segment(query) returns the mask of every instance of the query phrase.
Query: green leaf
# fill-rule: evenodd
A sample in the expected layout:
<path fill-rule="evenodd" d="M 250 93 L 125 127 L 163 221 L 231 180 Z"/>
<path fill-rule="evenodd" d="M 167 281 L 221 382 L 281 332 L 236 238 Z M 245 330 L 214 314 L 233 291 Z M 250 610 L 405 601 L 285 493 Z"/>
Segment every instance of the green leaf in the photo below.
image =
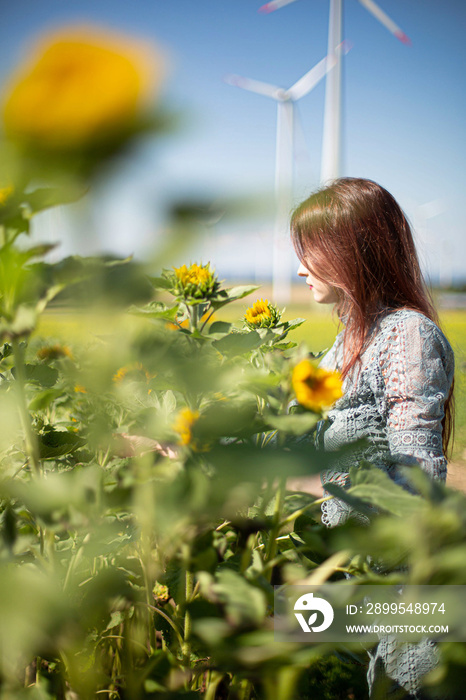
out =
<path fill-rule="evenodd" d="M 196 423 L 193 430 L 193 434 L 201 440 L 207 442 L 212 438 L 240 436 L 249 436 L 264 428 L 263 423 L 258 421 L 257 414 L 257 405 L 256 401 L 252 399 L 248 401 L 235 401 L 221 400 L 212 404 L 205 409 Z"/>
<path fill-rule="evenodd" d="M 40 458 L 45 460 L 57 458 L 71 453 L 81 447 L 85 442 L 82 438 L 78 437 L 75 433 L 67 431 L 60 431 L 53 429 L 38 435 L 39 450 Z"/>
<path fill-rule="evenodd" d="M 56 248 L 57 248 L 57 244 L 39 244 L 22 251 L 22 255 L 25 262 L 36 257 L 42 257 L 44 256 Z"/>
<path fill-rule="evenodd" d="M 174 321 L 176 318 L 179 311 L 179 304 L 170 307 L 163 303 L 158 301 L 154 301 L 143 307 L 138 307 L 134 306 L 129 309 L 129 313 L 146 318 L 163 319 L 170 321 Z"/>
<path fill-rule="evenodd" d="M 96 301 L 100 300 L 113 306 L 117 305 L 144 304 L 153 297 L 153 291 L 147 278 L 142 272 L 140 264 L 132 262 L 131 258 L 124 259 L 90 258 L 83 258 L 79 256 L 71 256 L 53 265 L 41 263 L 34 266 L 36 273 L 45 286 L 50 287 L 54 286 L 60 293 L 60 302 L 72 306 L 79 304 L 88 304 L 95 305 Z"/>
<path fill-rule="evenodd" d="M 290 349 L 297 346 L 297 343 L 291 341 L 289 342 L 282 342 L 274 343 L 273 348 L 274 349 L 285 350 Z"/>
<path fill-rule="evenodd" d="M 211 301 L 212 308 L 216 310 L 233 301 L 241 299 L 259 289 L 259 286 L 246 285 L 248 286 L 239 286 L 228 289 L 221 290 Z"/>
<path fill-rule="evenodd" d="M 314 564 L 318 564 L 322 563 L 325 559 L 325 555 L 320 552 L 316 552 L 303 538 L 295 533 L 289 533 L 289 539 L 295 548 L 299 550 L 299 554 Z"/>
<path fill-rule="evenodd" d="M 173 280 L 167 278 L 162 276 L 160 277 L 155 277 L 149 276 L 149 280 L 151 284 L 156 291 L 169 291 L 173 289 L 173 284 L 174 284 Z"/>
<path fill-rule="evenodd" d="M 73 506 L 79 510 L 86 512 L 91 504 L 95 503 L 95 492 L 99 487 L 100 469 L 95 467 L 89 467 L 83 470 L 78 469 L 71 472 L 48 472 L 47 477 L 29 482 L 11 480 L 4 485 L 5 491 L 12 497 L 21 501 L 30 512 L 41 517 L 50 518 L 53 513 Z M 100 534 L 100 527 L 93 534 Z M 45 436 L 37 435 L 39 439 Z M 80 440 L 75 435 L 75 439 Z"/>
<path fill-rule="evenodd" d="M 448 495 L 448 491 L 446 485 L 442 482 L 433 479 L 419 467 L 415 466 L 400 467 L 400 471 L 403 475 L 408 483 L 412 486 L 415 491 L 425 498 L 434 503 L 442 503 Z"/>
<path fill-rule="evenodd" d="M 290 321 L 286 321 L 281 324 L 279 324 L 278 328 L 282 327 L 283 329 L 284 330 L 288 332 L 297 328 L 303 324 L 307 319 L 302 318 L 298 318 Z"/>
<path fill-rule="evenodd" d="M 176 398 L 173 391 L 169 390 L 164 393 L 162 401 L 162 406 L 164 414 L 168 416 L 173 413 L 176 409 L 177 403 Z"/>
<path fill-rule="evenodd" d="M 16 514 L 10 503 L 8 504 L 5 509 L 3 516 L 2 536 L 5 543 L 10 550 L 12 548 L 17 538 L 17 519 Z"/>
<path fill-rule="evenodd" d="M 106 630 L 109 630 L 114 628 L 118 626 L 125 621 L 125 617 L 126 617 L 124 612 L 120 610 L 115 610 L 117 611 L 112 611 L 110 620 L 108 624 L 107 625 Z"/>
<path fill-rule="evenodd" d="M 262 483 L 264 479 L 271 479 L 277 476 L 308 476 L 319 473 L 328 468 L 333 463 L 330 454 L 315 450 L 312 444 L 301 445 L 293 443 L 282 448 L 270 445 L 262 448 L 247 444 L 215 445 L 204 457 L 215 468 L 218 486 L 226 490 L 242 482 Z"/>
<path fill-rule="evenodd" d="M 365 515 L 369 516 L 374 515 L 374 512 L 366 501 L 354 495 L 352 489 L 347 490 L 331 482 L 325 482 L 324 485 L 325 490 L 333 496 L 343 501 L 349 505 L 355 510 Z"/>
<path fill-rule="evenodd" d="M 225 569 L 218 572 L 216 581 L 212 587 L 212 591 L 215 597 L 225 606 L 225 610 L 227 621 L 235 627 L 244 626 L 259 625 L 265 617 L 266 613 L 266 600 L 263 591 L 251 585 L 241 576 L 235 572 L 229 569 Z"/>
<path fill-rule="evenodd" d="M 63 395 L 63 391 L 60 389 L 50 389 L 43 391 L 36 394 L 29 404 L 29 411 L 38 411 L 47 409 L 55 400 Z"/>
<path fill-rule="evenodd" d="M 37 320 L 37 313 L 35 308 L 29 305 L 22 304 L 17 307 L 15 315 L 11 321 L 3 320 L 0 323 L 0 337 L 9 340 L 28 335 L 34 330 Z"/>
<path fill-rule="evenodd" d="M 70 203 L 77 201 L 85 195 L 86 191 L 82 188 L 69 185 L 65 187 L 54 187 L 38 188 L 33 191 L 25 195 L 25 200 L 29 206 L 32 213 L 44 210 L 54 206 Z"/>
<path fill-rule="evenodd" d="M 273 428 L 295 435 L 301 435 L 311 430 L 319 420 L 319 416 L 312 413 L 297 413 L 299 414 L 280 415 L 274 416 L 276 415 L 266 414 L 266 423 Z"/>
<path fill-rule="evenodd" d="M 65 285 L 63 284 L 56 284 L 51 286 L 47 289 L 45 293 L 37 302 L 35 308 L 37 315 L 41 314 L 45 309 L 49 302 L 59 294 L 64 289 Z"/>
<path fill-rule="evenodd" d="M 412 494 L 404 488 L 393 481 L 384 471 L 363 462 L 357 467 L 350 469 L 351 488 L 349 490 L 352 496 L 370 503 L 379 508 L 399 516 L 412 514 L 416 510 L 425 507 L 424 501 L 418 496 Z"/>
<path fill-rule="evenodd" d="M 241 285 L 243 286 L 238 286 L 231 288 L 225 290 L 229 301 L 237 300 L 241 299 L 250 294 L 258 290 L 261 287 L 254 285 Z"/>
<path fill-rule="evenodd" d="M 11 345 L 9 343 L 5 343 L 3 346 L 2 350 L 0 352 L 0 359 L 5 359 L 13 354 L 13 350 Z"/>
<path fill-rule="evenodd" d="M 37 384 L 44 387 L 52 387 L 57 381 L 59 374 L 57 369 L 45 364 L 26 364 L 24 368 L 26 382 Z M 17 373 L 16 367 L 12 367 L 12 373 L 15 378 Z"/>
<path fill-rule="evenodd" d="M 212 343 L 213 347 L 222 354 L 231 356 L 244 354 L 258 348 L 264 342 L 256 331 L 251 331 L 246 333 L 232 333 Z"/>
<path fill-rule="evenodd" d="M 226 334 L 230 332 L 232 327 L 231 323 L 221 321 L 217 321 L 212 323 L 208 329 L 208 332 L 210 335 L 215 334 Z"/>
<path fill-rule="evenodd" d="M 36 566 L 7 566 L 3 565 L 0 570 L 0 617 L 2 621 L 0 633 L 0 645 L 2 649 L 2 673 L 13 678 L 20 658 L 32 658 L 37 654 L 39 649 L 45 649 L 49 639 L 53 639 L 66 620 L 65 603 L 58 579 Z M 41 691 L 36 697 L 45 698 Z M 16 698 L 19 692 L 15 691 Z M 50 697 L 46 692 L 45 697 Z"/>
<path fill-rule="evenodd" d="M 277 334 L 275 330 L 276 329 L 264 328 L 259 328 L 258 327 L 257 332 L 260 336 L 262 340 L 262 343 L 267 343 L 271 341 L 277 340 Z M 281 335 L 280 333 L 278 337 L 282 337 L 282 333 Z"/>

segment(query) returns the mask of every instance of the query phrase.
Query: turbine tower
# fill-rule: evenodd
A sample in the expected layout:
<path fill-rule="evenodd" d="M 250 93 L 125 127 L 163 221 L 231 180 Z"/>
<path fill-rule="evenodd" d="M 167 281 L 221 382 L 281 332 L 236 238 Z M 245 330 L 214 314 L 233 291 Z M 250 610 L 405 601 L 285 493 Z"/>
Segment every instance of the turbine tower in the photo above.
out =
<path fill-rule="evenodd" d="M 334 57 L 334 67 L 327 73 L 321 167 L 321 184 L 341 176 L 341 138 L 342 90 L 341 67 L 341 53 L 337 49 L 342 40 L 342 22 L 343 0 L 330 0 L 330 7 L 328 41 L 328 57 Z M 376 19 L 401 41 L 408 46 L 412 43 L 409 38 L 386 14 L 373 0 L 358 0 Z M 260 8 L 259 12 L 270 13 L 296 0 L 272 0 Z"/>
<path fill-rule="evenodd" d="M 276 100 L 277 104 L 277 121 L 275 178 L 276 211 L 273 247 L 273 300 L 280 302 L 289 301 L 291 291 L 290 278 L 290 249 L 288 237 L 288 219 L 291 207 L 293 174 L 294 128 L 294 103 L 310 92 L 336 63 L 336 57 L 326 57 L 319 62 L 292 86 L 287 90 L 271 84 L 234 75 L 230 75 L 223 78 L 227 83 Z M 336 50 L 333 54 L 339 54 L 341 50 Z"/>

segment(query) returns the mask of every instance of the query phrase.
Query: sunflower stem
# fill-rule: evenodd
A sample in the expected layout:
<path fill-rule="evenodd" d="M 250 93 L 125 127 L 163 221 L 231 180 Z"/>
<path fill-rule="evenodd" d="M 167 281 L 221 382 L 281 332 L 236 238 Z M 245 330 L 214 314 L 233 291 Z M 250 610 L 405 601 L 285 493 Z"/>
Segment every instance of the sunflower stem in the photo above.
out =
<path fill-rule="evenodd" d="M 278 548 L 278 538 L 281 527 L 281 517 L 286 489 L 286 477 L 281 476 L 278 485 L 276 492 L 273 519 L 273 525 L 269 535 L 264 562 L 266 566 L 271 560 L 275 559 Z M 271 582 L 273 568 L 270 568 L 267 572 L 265 577 L 267 581 Z"/>
<path fill-rule="evenodd" d="M 183 655 L 183 663 L 188 667 L 190 663 L 191 651 L 191 644 L 190 640 L 192 623 L 191 614 L 187 607 L 193 596 L 194 586 L 194 575 L 190 568 L 191 551 L 189 545 L 185 545 L 183 549 L 183 555 L 185 571 L 185 600 L 184 623 L 184 637 L 182 653 Z"/>
<path fill-rule="evenodd" d="M 15 367 L 16 373 L 15 380 L 15 384 L 19 413 L 25 436 L 26 450 L 27 455 L 34 473 L 37 477 L 41 475 L 39 448 L 37 440 L 32 428 L 31 420 L 27 404 L 25 389 L 26 377 L 24 359 L 22 349 L 17 339 L 12 339 L 12 345 L 15 362 Z"/>
<path fill-rule="evenodd" d="M 209 320 L 211 319 L 215 312 L 215 309 L 212 309 L 212 310 L 208 315 L 204 321 L 201 327 L 200 331 L 203 332 L 204 329 Z M 208 305 L 204 313 L 207 313 L 207 309 L 209 308 L 209 305 Z"/>

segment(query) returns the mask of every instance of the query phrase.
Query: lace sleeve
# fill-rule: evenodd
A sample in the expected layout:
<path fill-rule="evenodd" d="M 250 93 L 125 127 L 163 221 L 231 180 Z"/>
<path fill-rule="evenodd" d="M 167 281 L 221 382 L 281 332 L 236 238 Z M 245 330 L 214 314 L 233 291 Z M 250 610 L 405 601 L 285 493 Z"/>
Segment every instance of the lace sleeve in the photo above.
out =
<path fill-rule="evenodd" d="M 394 320 L 388 327 L 388 334 L 380 347 L 379 365 L 381 390 L 379 409 L 386 417 L 387 437 L 390 453 L 401 463 L 407 465 L 419 463 L 423 470 L 433 478 L 442 480 L 446 479 L 446 462 L 442 448 L 442 422 L 444 415 L 444 404 L 449 394 L 453 377 L 454 366 L 453 353 L 448 342 L 436 325 L 421 314 L 412 311 L 404 318 Z"/>
<path fill-rule="evenodd" d="M 319 367 L 329 370 L 339 370 L 341 365 L 343 344 L 344 335 L 344 331 L 341 331 L 336 337 L 334 343 L 330 349 L 326 353 L 320 362 Z"/>

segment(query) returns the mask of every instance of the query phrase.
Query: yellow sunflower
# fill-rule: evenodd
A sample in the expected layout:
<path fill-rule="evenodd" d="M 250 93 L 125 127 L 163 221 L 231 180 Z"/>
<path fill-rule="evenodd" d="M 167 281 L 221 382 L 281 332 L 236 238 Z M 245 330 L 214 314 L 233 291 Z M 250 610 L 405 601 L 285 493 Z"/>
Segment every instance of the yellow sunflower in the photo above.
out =
<path fill-rule="evenodd" d="M 84 394 L 88 393 L 86 388 L 83 385 L 77 384 L 74 387 L 75 394 L 76 393 L 80 393 Z"/>
<path fill-rule="evenodd" d="M 113 381 L 116 383 L 121 383 L 125 378 L 134 380 L 141 379 L 145 379 L 146 383 L 156 376 L 148 372 L 140 362 L 135 362 L 128 365 L 123 366 L 117 370 L 113 377 Z"/>
<path fill-rule="evenodd" d="M 57 344 L 49 346 L 45 346 L 41 348 L 37 351 L 37 357 L 42 360 L 55 360 L 61 358 L 68 357 L 69 359 L 73 359 L 73 355 L 69 347 L 65 345 Z"/>
<path fill-rule="evenodd" d="M 192 430 L 193 426 L 200 416 L 199 411 L 193 411 L 186 407 L 181 409 L 177 416 L 173 426 L 174 431 L 179 435 L 179 445 L 189 445 L 192 441 Z"/>
<path fill-rule="evenodd" d="M 92 27 L 85 26 L 63 28 L 44 37 L 12 77 L 5 96 L 3 114 L 5 129 L 10 136 L 42 148 L 69 149 L 86 147 L 127 129 L 147 104 L 155 86 L 161 83 L 162 61 L 155 53 L 134 40 Z"/>
<path fill-rule="evenodd" d="M 337 372 L 315 367 L 309 360 L 304 359 L 294 367 L 292 375 L 292 385 L 298 402 L 304 407 L 316 412 L 321 412 L 324 408 L 328 408 L 343 395 L 341 375 Z"/>
<path fill-rule="evenodd" d="M 251 329 L 268 327 L 269 328 L 274 327 L 279 323 L 281 315 L 275 305 L 269 303 L 267 299 L 259 299 L 252 306 L 247 309 L 244 318 L 247 325 Z"/>
<path fill-rule="evenodd" d="M 0 205 L 4 205 L 11 196 L 13 193 L 13 186 L 11 185 L 6 185 L 8 186 L 0 187 Z"/>
<path fill-rule="evenodd" d="M 215 295 L 219 287 L 219 282 L 214 272 L 210 268 L 210 263 L 205 265 L 201 265 L 194 263 L 189 266 L 183 265 L 178 268 L 174 268 L 176 292 L 186 299 L 190 298 L 199 299 L 208 299 Z"/>

